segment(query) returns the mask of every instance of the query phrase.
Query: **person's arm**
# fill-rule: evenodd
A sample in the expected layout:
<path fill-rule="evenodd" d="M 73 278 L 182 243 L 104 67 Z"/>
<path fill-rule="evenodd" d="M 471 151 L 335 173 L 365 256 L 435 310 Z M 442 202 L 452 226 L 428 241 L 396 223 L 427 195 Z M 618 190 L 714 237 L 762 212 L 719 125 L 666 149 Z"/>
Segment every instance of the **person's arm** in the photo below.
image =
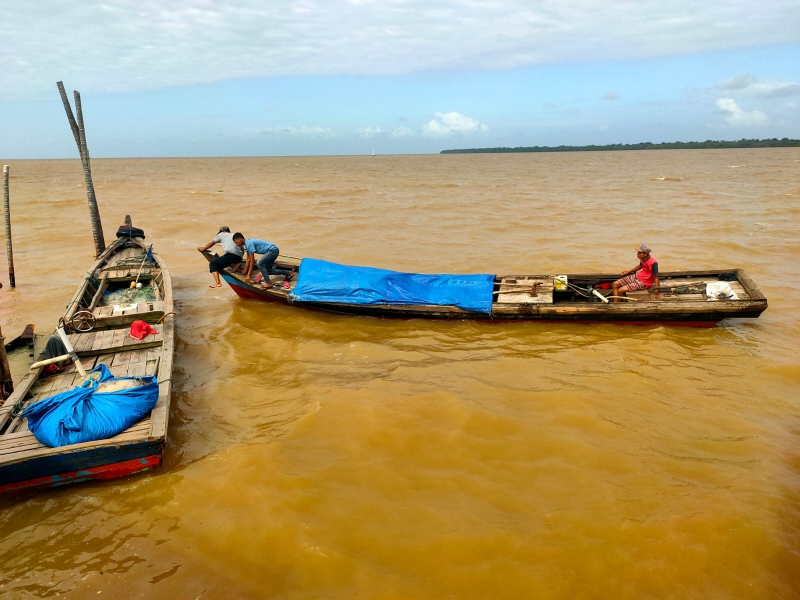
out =
<path fill-rule="evenodd" d="M 654 294 L 654 299 L 658 300 L 662 299 L 659 294 L 659 290 L 660 280 L 658 272 L 658 262 L 654 262 L 652 271 L 654 276 L 654 282 L 651 289 L 653 290 Z"/>
<path fill-rule="evenodd" d="M 245 279 L 249 279 L 253 269 L 254 263 L 254 254 L 248 254 L 245 265 L 243 274 Z"/>
<path fill-rule="evenodd" d="M 622 276 L 626 276 L 636 272 L 642 268 L 641 262 L 640 264 L 635 267 L 628 270 L 622 272 Z"/>
<path fill-rule="evenodd" d="M 206 250 L 210 249 L 216 242 L 214 241 L 209 242 L 209 243 L 202 247 L 198 247 L 197 249 L 199 252 L 203 252 Z"/>

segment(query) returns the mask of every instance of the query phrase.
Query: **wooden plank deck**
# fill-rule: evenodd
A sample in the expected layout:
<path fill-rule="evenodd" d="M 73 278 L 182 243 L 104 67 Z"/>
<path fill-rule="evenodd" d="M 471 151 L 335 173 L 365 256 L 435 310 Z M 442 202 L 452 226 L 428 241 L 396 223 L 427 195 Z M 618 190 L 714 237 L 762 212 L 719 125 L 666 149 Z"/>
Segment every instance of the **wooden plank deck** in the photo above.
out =
<path fill-rule="evenodd" d="M 661 300 L 682 302 L 691 301 L 708 301 L 705 291 L 707 284 L 718 282 L 718 279 L 708 278 L 670 278 L 661 280 L 659 284 Z M 634 292 L 629 292 L 626 296 L 642 301 L 655 301 L 652 290 L 642 290 Z M 747 300 L 752 299 L 740 282 L 728 282 L 733 292 L 737 295 L 739 300 Z M 688 292 L 690 290 L 698 290 L 694 293 Z"/>
<path fill-rule="evenodd" d="M 74 333 L 70 335 L 69 339 L 79 356 L 89 356 L 116 352 L 123 349 L 132 350 L 159 346 L 164 342 L 163 325 L 152 325 L 159 333 L 149 335 L 142 340 L 136 340 L 130 336 L 127 328 L 101 330 L 84 333 Z"/>
<path fill-rule="evenodd" d="M 36 450 L 51 450 L 53 449 L 40 443 L 34 436 L 32 432 L 25 427 L 24 430 L 10 434 L 0 436 L 0 462 L 4 462 L 18 459 L 15 455 L 22 452 L 26 453 Z M 123 432 L 110 439 L 110 441 L 122 441 L 140 438 L 148 438 L 151 427 L 151 421 L 150 414 L 144 418 Z"/>
<path fill-rule="evenodd" d="M 495 297 L 495 302 L 502 304 L 553 304 L 553 286 L 552 279 L 521 277 L 517 278 L 511 277 L 506 277 L 501 280 L 499 292 Z M 531 296 L 530 291 L 534 283 L 541 283 L 537 288 L 536 296 Z"/>

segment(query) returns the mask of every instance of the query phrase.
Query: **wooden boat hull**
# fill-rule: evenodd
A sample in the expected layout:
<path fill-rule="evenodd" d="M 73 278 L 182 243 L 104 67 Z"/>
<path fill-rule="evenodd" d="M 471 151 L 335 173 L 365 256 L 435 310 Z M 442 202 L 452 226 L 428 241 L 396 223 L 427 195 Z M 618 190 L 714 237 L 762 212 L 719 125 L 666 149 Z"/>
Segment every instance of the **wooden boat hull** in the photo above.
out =
<path fill-rule="evenodd" d="M 4 344 L 6 352 L 10 352 L 25 347 L 33 348 L 35 324 L 27 324 L 22 333 L 12 339 Z"/>
<path fill-rule="evenodd" d="M 11 466 L 3 471 L 3 483 L 0 487 L 0 493 L 61 486 L 72 483 L 101 479 L 110 479 L 135 474 L 161 466 L 163 458 L 164 445 L 163 440 L 148 441 L 80 450 L 72 450 L 56 456 L 42 457 Z"/>
<path fill-rule="evenodd" d="M 70 364 L 62 373 L 48 375 L 41 367 L 31 370 L 17 385 L 13 393 L 0 409 L 0 493 L 59 486 L 83 481 L 121 477 L 155 468 L 162 464 L 168 424 L 174 339 L 174 319 L 171 280 L 167 266 L 157 254 L 153 255 L 154 262 L 145 277 L 139 264 L 148 247 L 140 237 L 113 241 L 91 268 L 65 313 L 66 322 L 82 311 L 91 311 L 94 326 L 91 331 L 75 331 L 68 336 L 86 371 L 101 363 L 105 364 L 116 377 L 155 376 L 160 387 L 156 405 L 149 415 L 116 436 L 108 439 L 52 448 L 38 442 L 20 414 L 22 407 L 74 387 L 82 381 L 74 365 Z M 147 281 L 156 297 L 155 301 L 138 303 L 125 310 L 118 310 L 119 306 L 105 306 L 102 297 L 110 285 L 118 290 L 128 290 L 130 282 Z M 138 319 L 152 323 L 157 333 L 139 341 L 129 336 L 129 323 Z"/>
<path fill-rule="evenodd" d="M 663 300 L 657 300 L 646 290 L 629 294 L 631 301 L 605 303 L 594 297 L 585 299 L 578 293 L 565 294 L 552 289 L 552 275 L 525 275 L 497 276 L 495 282 L 495 300 L 490 314 L 471 312 L 448 306 L 390 305 L 363 305 L 308 302 L 292 302 L 287 290 L 277 285 L 265 291 L 247 281 L 239 273 L 223 272 L 222 279 L 243 299 L 282 303 L 293 306 L 339 314 L 394 319 L 474 320 L 486 322 L 527 322 L 595 324 L 654 325 L 664 324 L 676 326 L 711 327 L 726 318 L 757 318 L 767 307 L 767 300 L 749 276 L 742 269 L 725 269 L 712 271 L 684 271 L 661 273 L 661 288 L 666 291 Z M 737 300 L 707 300 L 704 292 L 706 283 L 718 280 L 721 273 L 732 274 L 735 279 L 731 284 L 740 296 Z M 618 279 L 618 274 L 572 274 L 567 277 L 579 289 Z M 543 283 L 537 290 L 537 297 L 532 297 L 527 288 L 516 291 L 520 281 Z M 276 264 L 279 268 L 298 271 L 300 259 L 282 259 Z M 670 292 L 682 287 L 698 293 L 674 294 Z M 205 253 L 207 259 L 212 260 L 215 255 Z"/>

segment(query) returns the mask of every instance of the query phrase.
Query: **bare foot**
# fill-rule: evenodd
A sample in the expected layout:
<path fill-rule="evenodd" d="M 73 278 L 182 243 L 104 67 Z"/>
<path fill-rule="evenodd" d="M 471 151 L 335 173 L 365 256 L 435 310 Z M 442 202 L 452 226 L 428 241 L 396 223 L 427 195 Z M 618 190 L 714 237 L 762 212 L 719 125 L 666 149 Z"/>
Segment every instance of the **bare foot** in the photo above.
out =
<path fill-rule="evenodd" d="M 274 286 L 271 284 L 265 284 L 261 286 L 261 290 L 267 290 L 272 288 Z"/>
<path fill-rule="evenodd" d="M 213 284 L 208 286 L 210 288 L 217 288 L 221 287 L 221 284 Z"/>

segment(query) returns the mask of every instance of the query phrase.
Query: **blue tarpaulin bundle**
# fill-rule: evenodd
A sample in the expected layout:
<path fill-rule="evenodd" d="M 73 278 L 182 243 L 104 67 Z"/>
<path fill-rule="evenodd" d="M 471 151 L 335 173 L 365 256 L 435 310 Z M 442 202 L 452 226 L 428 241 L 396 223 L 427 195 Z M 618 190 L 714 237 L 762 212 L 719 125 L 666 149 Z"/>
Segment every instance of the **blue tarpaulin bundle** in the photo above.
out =
<path fill-rule="evenodd" d="M 293 301 L 300 302 L 342 303 L 362 305 L 430 305 L 453 306 L 474 312 L 491 313 L 492 297 L 495 275 L 484 274 L 476 275 L 441 275 L 404 273 L 368 267 L 348 266 L 316 259 L 305 258 L 301 262 L 297 284 L 290 296 Z"/>
<path fill-rule="evenodd" d="M 139 378 L 124 377 L 119 380 L 140 379 L 146 383 L 137 387 L 110 392 L 96 392 L 98 384 L 116 380 L 106 366 L 100 363 L 91 373 L 99 373 L 99 378 L 91 377 L 80 386 L 32 404 L 23 411 L 22 416 L 28 418 L 28 427 L 39 442 L 51 447 L 57 447 L 84 442 L 106 439 L 122 432 L 140 420 L 150 412 L 157 403 L 159 388 L 155 377 L 147 376 Z"/>

